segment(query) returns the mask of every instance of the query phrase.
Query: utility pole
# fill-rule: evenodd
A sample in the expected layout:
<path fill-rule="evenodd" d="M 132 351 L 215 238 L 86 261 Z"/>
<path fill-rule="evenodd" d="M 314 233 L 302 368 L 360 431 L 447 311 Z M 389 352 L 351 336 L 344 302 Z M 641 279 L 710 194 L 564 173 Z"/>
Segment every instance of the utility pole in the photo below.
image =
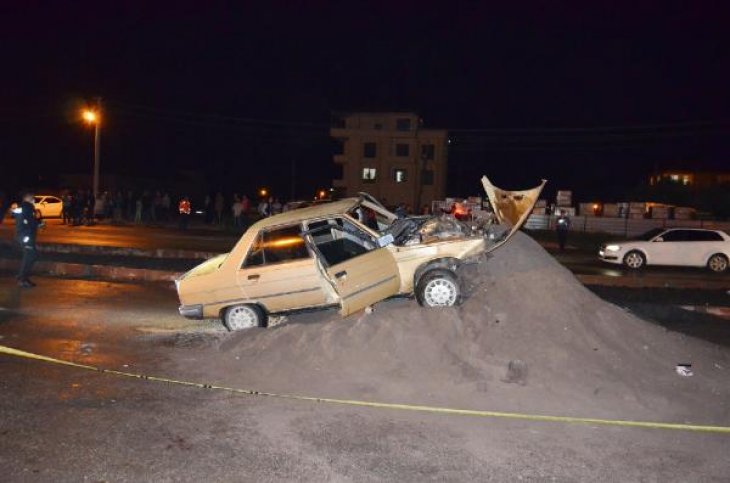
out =
<path fill-rule="evenodd" d="M 99 192 L 100 161 L 100 126 L 102 115 L 101 116 L 102 108 L 102 101 L 101 97 L 96 97 L 96 110 L 97 116 L 95 124 L 94 147 L 94 160 L 93 183 L 93 192 L 95 199 L 98 198 Z"/>

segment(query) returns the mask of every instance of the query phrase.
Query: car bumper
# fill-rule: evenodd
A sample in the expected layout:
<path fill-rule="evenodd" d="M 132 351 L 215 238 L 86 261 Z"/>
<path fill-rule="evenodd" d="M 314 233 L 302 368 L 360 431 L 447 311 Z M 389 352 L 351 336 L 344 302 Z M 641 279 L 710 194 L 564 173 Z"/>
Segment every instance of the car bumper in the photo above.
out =
<path fill-rule="evenodd" d="M 179 310 L 180 315 L 189 319 L 193 319 L 198 320 L 203 319 L 203 304 L 197 304 L 195 305 L 180 305 Z"/>

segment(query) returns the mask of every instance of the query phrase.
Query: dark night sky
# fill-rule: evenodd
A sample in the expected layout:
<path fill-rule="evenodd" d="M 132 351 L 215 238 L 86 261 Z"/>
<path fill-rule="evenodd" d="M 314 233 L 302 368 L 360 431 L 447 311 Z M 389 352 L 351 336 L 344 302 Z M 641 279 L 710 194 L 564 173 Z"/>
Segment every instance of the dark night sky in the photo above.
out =
<path fill-rule="evenodd" d="M 0 9 L 0 174 L 6 183 L 52 184 L 55 173 L 90 171 L 91 133 L 76 118 L 81 103 L 101 95 L 107 108 L 102 139 L 103 171 L 163 177 L 180 168 L 198 169 L 212 186 L 244 191 L 264 183 L 288 196 L 290 163 L 296 158 L 300 197 L 328 184 L 332 174 L 327 128 L 332 110 L 415 110 L 421 114 L 427 127 L 453 128 L 450 180 L 451 194 L 477 194 L 477 176 L 485 172 L 506 187 L 518 187 L 548 177 L 552 188 L 573 188 L 579 196 L 616 196 L 640 182 L 656 166 L 686 165 L 700 169 L 728 169 L 730 156 L 730 67 L 727 7 L 721 2 L 526 2 L 514 7 L 495 2 L 286 2 L 261 2 L 255 7 L 242 2 L 2 2 Z M 43 173 L 46 181 L 24 175 L 24 170 Z"/>

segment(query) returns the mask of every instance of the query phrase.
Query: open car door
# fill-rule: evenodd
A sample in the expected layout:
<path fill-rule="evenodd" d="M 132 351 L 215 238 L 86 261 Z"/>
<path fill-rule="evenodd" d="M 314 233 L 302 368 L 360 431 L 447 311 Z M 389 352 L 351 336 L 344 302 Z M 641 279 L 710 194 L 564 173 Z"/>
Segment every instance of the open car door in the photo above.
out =
<path fill-rule="evenodd" d="M 341 315 L 346 316 L 377 302 L 397 294 L 400 288 L 400 280 L 398 267 L 394 257 L 386 247 L 380 247 L 372 235 L 364 231 L 346 218 L 335 218 L 309 225 L 306 235 L 306 239 L 319 259 L 319 264 L 324 276 L 340 298 Z"/>
<path fill-rule="evenodd" d="M 532 189 L 520 191 L 509 191 L 501 189 L 492 184 L 486 176 L 483 176 L 481 181 L 488 197 L 498 223 L 508 226 L 509 230 L 501 240 L 490 247 L 488 251 L 491 251 L 505 243 L 522 227 L 529 217 L 547 180 L 542 180 L 540 185 Z"/>

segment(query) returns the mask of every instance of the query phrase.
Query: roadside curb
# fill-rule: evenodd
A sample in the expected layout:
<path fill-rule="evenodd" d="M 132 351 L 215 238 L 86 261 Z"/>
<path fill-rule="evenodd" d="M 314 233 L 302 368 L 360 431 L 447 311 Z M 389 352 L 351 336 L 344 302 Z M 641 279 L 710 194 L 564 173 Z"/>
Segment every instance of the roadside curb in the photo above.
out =
<path fill-rule="evenodd" d="M 148 249 L 108 246 L 76 245 L 68 244 L 37 244 L 38 252 L 47 253 L 79 254 L 113 256 L 133 256 L 138 257 L 161 258 L 198 259 L 204 260 L 211 258 L 220 254 L 215 252 L 178 249 L 166 249 L 162 248 L 154 249 Z"/>
<path fill-rule="evenodd" d="M 34 267 L 35 272 L 47 275 L 76 278 L 92 278 L 113 281 L 123 281 L 172 282 L 184 272 L 92 264 L 59 262 L 39 260 Z M 728 290 L 728 281 L 699 280 L 676 280 L 668 281 L 661 279 L 638 277 L 615 277 L 596 275 L 587 275 L 575 274 L 576 278 L 585 285 L 633 288 L 667 288 L 713 290 Z M 20 264 L 20 259 L 0 258 L 0 271 L 17 271 Z"/>
<path fill-rule="evenodd" d="M 83 264 L 47 261 L 40 260 L 34 265 L 34 272 L 47 275 L 76 278 L 90 278 L 115 281 L 172 282 L 182 273 L 178 272 L 104 265 Z M 0 259 L 0 270 L 9 271 L 18 271 L 21 260 L 11 259 Z"/>
<path fill-rule="evenodd" d="M 674 279 L 668 280 L 663 278 L 645 277 L 616 277 L 600 275 L 580 274 L 575 274 L 576 278 L 585 285 L 594 285 L 614 287 L 635 288 L 664 288 L 687 289 L 716 290 L 725 290 L 729 289 L 727 280 L 698 280 L 686 279 L 688 280 Z"/>

